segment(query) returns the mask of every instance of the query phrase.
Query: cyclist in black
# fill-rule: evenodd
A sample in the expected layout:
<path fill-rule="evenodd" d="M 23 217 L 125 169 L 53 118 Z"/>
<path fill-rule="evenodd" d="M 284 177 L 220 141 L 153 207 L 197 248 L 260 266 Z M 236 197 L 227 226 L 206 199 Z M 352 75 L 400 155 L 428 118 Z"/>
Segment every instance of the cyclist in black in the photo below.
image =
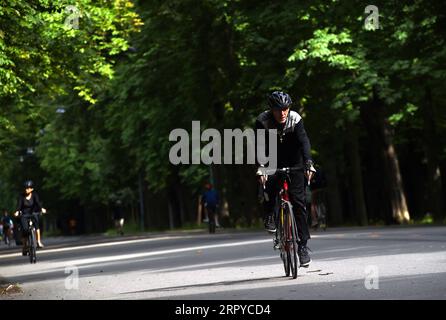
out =
<path fill-rule="evenodd" d="M 309 228 L 307 222 L 307 217 L 305 197 L 305 179 L 310 180 L 315 171 L 310 152 L 311 148 L 309 139 L 304 128 L 303 121 L 300 115 L 297 112 L 289 110 L 292 103 L 291 97 L 285 93 L 276 91 L 268 96 L 268 102 L 270 109 L 260 114 L 256 120 L 256 129 L 277 129 L 277 168 L 290 167 L 303 167 L 305 170 L 292 172 L 289 174 L 290 178 L 289 191 L 290 199 L 297 224 L 299 240 L 298 253 L 301 267 L 308 267 L 311 261 L 311 259 L 308 253 L 307 242 L 310 238 Z M 269 176 L 265 182 L 261 169 L 257 173 L 260 183 L 265 184 L 266 192 L 269 196 L 264 203 L 264 218 L 265 228 L 268 232 L 275 233 L 276 228 L 273 215 L 276 196 L 279 188 L 277 181 L 274 176 Z"/>
<path fill-rule="evenodd" d="M 21 214 L 20 218 L 22 229 L 25 232 L 22 234 L 23 248 L 23 255 L 27 254 L 26 248 L 27 246 L 27 239 L 25 235 L 28 231 L 28 219 L 32 219 L 33 222 L 36 228 L 37 242 L 39 248 L 44 247 L 41 241 L 39 222 L 39 213 L 46 213 L 46 209 L 42 207 L 40 200 L 36 192 L 34 192 L 34 183 L 29 180 L 24 183 L 25 192 L 19 196 L 17 210 L 14 215 L 17 216 Z"/>

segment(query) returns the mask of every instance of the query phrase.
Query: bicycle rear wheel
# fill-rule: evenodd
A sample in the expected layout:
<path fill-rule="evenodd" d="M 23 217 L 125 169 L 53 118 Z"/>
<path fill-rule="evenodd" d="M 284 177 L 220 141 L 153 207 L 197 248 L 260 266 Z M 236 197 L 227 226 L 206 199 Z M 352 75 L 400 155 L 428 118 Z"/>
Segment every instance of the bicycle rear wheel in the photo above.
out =
<path fill-rule="evenodd" d="M 36 246 L 37 248 L 36 239 L 36 230 L 33 228 L 31 228 L 29 238 L 29 244 L 28 242 L 29 248 L 29 256 L 30 262 L 31 264 L 36 263 Z"/>
<path fill-rule="evenodd" d="M 297 228 L 294 215 L 291 207 L 287 203 L 286 210 L 285 221 L 287 245 L 287 258 L 290 268 L 293 279 L 296 279 L 298 274 L 298 256 L 297 251 L 298 247 L 297 242 Z"/>

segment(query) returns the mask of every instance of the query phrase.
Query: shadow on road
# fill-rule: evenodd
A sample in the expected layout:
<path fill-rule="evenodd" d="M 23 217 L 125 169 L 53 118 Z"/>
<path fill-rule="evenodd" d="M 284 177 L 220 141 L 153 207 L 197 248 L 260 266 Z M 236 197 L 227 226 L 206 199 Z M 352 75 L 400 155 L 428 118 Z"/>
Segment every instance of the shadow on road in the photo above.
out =
<path fill-rule="evenodd" d="M 128 294 L 143 293 L 156 292 L 169 291 L 184 290 L 194 288 L 206 287 L 227 286 L 235 285 L 240 284 L 263 283 L 267 282 L 280 280 L 287 281 L 291 279 L 290 277 L 278 276 L 280 277 L 272 277 L 248 279 L 236 280 L 229 281 L 215 282 L 196 284 L 180 286 L 167 287 L 150 289 L 134 291 L 124 292 L 120 294 Z"/>
<path fill-rule="evenodd" d="M 138 291 L 133 293 L 144 293 L 170 291 L 183 289 L 183 290 L 195 287 L 210 287 L 205 292 L 186 294 L 182 295 L 178 293 L 165 297 L 149 298 L 160 300 L 170 299 L 175 300 L 237 300 L 241 299 L 272 300 L 316 300 L 320 299 L 339 300 L 383 300 L 381 299 L 430 300 L 435 299 L 442 300 L 446 300 L 446 273 L 429 273 L 425 274 L 384 277 L 379 278 L 379 286 L 374 289 L 367 289 L 364 283 L 364 278 L 354 280 L 342 281 L 330 281 L 322 283 L 299 283 L 299 281 L 283 277 L 264 279 L 253 279 L 253 281 L 231 281 L 228 283 L 233 285 L 259 281 L 268 282 L 272 282 L 281 279 L 285 280 L 278 285 L 264 286 L 260 288 L 228 288 L 225 290 L 213 290 L 214 286 L 219 284 L 204 284 L 196 286 L 173 287 Z"/>

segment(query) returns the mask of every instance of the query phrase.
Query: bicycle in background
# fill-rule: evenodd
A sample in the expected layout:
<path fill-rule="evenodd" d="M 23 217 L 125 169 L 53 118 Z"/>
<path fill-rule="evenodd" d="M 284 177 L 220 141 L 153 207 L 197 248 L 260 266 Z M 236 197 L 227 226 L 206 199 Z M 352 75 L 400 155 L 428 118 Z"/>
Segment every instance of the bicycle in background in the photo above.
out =
<path fill-rule="evenodd" d="M 312 191 L 311 212 L 312 222 L 312 226 L 313 230 L 322 229 L 326 232 L 327 224 L 327 209 L 325 203 L 325 189 L 320 189 Z"/>
<path fill-rule="evenodd" d="M 11 241 L 13 238 L 13 233 L 14 223 L 11 217 L 6 209 L 3 209 L 3 215 L 0 222 L 0 227 L 1 231 L 0 233 L 5 244 L 9 246 L 11 245 Z"/>
<path fill-rule="evenodd" d="M 4 241 L 6 245 L 11 246 L 11 242 L 13 239 L 14 238 L 13 225 L 10 225 L 8 228 L 4 229 Z"/>

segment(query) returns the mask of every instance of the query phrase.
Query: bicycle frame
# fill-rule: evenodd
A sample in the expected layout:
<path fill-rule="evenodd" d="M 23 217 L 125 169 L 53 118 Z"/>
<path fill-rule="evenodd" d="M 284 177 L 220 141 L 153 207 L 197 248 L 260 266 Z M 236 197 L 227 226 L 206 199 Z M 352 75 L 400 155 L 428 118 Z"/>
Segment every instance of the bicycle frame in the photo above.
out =
<path fill-rule="evenodd" d="M 35 214 L 33 214 L 26 217 L 26 221 L 28 228 L 27 232 L 28 244 L 28 251 L 30 262 L 31 264 L 36 263 L 37 240 L 37 238 L 35 225 L 33 221 L 33 215 Z"/>
<path fill-rule="evenodd" d="M 291 202 L 290 201 L 288 193 L 288 182 L 290 181 L 289 174 L 292 170 L 301 170 L 301 168 L 281 168 L 283 169 L 273 170 L 275 175 L 277 172 L 280 185 L 280 190 L 277 195 L 274 210 L 276 225 L 277 226 L 274 240 L 275 244 L 275 249 L 277 244 L 279 245 L 280 255 L 284 265 L 286 276 L 289 276 L 291 271 L 293 278 L 297 278 L 298 260 L 297 253 L 298 233 Z"/>
<path fill-rule="evenodd" d="M 28 243 L 30 263 L 36 263 L 36 253 L 37 245 L 36 234 L 36 230 L 33 222 L 31 218 L 28 221 Z"/>

